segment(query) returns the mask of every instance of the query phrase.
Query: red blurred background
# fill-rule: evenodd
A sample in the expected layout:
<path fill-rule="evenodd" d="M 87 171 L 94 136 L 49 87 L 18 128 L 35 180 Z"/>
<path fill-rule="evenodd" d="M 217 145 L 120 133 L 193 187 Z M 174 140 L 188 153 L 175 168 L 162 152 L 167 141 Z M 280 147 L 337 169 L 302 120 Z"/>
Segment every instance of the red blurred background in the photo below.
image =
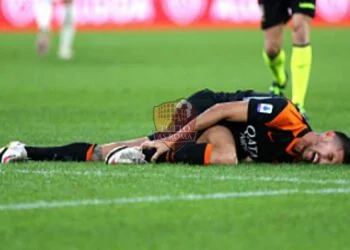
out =
<path fill-rule="evenodd" d="M 77 24 L 80 29 L 128 29 L 197 28 L 237 28 L 258 27 L 261 13 L 257 0 L 74 0 Z M 0 0 L 0 31 L 16 31 L 21 30 L 26 31 L 35 29 L 34 16 L 34 2 L 39 0 Z M 350 26 L 350 0 L 317 0 L 317 16 L 314 21 L 314 25 L 321 26 Z M 55 3 L 54 20 L 54 26 L 62 21 L 62 3 L 58 1 Z"/>

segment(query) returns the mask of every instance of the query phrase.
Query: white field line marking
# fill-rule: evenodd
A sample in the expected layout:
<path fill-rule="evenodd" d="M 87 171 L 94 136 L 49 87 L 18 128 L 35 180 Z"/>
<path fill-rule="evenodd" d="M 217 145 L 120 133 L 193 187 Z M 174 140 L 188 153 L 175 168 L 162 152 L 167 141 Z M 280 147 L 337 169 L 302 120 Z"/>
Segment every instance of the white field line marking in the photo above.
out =
<path fill-rule="evenodd" d="M 280 190 L 260 191 L 238 192 L 221 193 L 201 194 L 187 194 L 175 196 L 170 195 L 158 196 L 149 196 L 125 198 L 103 199 L 97 199 L 65 201 L 40 201 L 28 203 L 6 204 L 0 204 L 0 211 L 26 210 L 33 209 L 44 209 L 68 207 L 91 206 L 121 204 L 150 203 L 156 203 L 176 201 L 188 201 L 229 199 L 246 198 L 290 195 L 297 194 L 316 195 L 337 194 L 341 193 L 350 194 L 350 188 L 345 189 L 341 188 L 337 189 L 314 189 L 306 190 L 292 189 Z"/>
<path fill-rule="evenodd" d="M 346 185 L 350 184 L 350 180 L 340 179 L 329 180 L 325 179 L 303 179 L 296 177 L 267 177 L 265 176 L 255 177 L 235 176 L 213 176 L 212 178 L 216 180 L 227 180 L 248 181 L 252 181 L 273 182 L 284 182 L 297 183 L 318 184 L 331 184 Z M 188 178 L 193 178 L 196 176 L 188 176 Z"/>
<path fill-rule="evenodd" d="M 235 176 L 220 176 L 216 175 L 210 176 L 205 176 L 197 174 L 182 175 L 176 174 L 172 175 L 168 175 L 156 173 L 145 173 L 141 172 L 137 173 L 113 172 L 108 172 L 92 170 L 88 171 L 70 171 L 48 170 L 29 170 L 18 169 L 16 170 L 10 171 L 21 174 L 53 175 L 58 175 L 56 174 L 67 175 L 90 176 L 111 177 L 115 177 L 142 176 L 152 178 L 163 178 L 167 177 L 187 179 L 198 179 L 196 180 L 205 179 L 210 179 L 222 181 L 226 180 L 245 181 L 277 182 L 281 182 L 298 183 L 328 185 L 326 184 L 345 185 L 350 185 L 350 180 L 342 179 L 335 179 L 331 180 L 323 179 L 304 179 L 296 177 L 271 177 L 263 176 L 257 177 Z M 6 174 L 8 171 L 0 170 L 0 174 Z"/>
<path fill-rule="evenodd" d="M 109 177 L 107 176 L 116 177 L 124 177 L 134 175 L 133 173 L 117 172 L 110 172 L 110 173 L 103 171 L 96 170 L 86 171 L 70 171 L 62 170 L 64 171 L 56 170 L 31 170 L 21 169 L 18 169 L 9 171 L 0 170 L 0 173 L 4 174 L 12 172 L 22 174 L 31 174 L 48 176 L 53 175 L 67 175 L 88 176 L 103 176 Z M 137 175 L 141 175 L 142 174 L 136 173 Z"/>

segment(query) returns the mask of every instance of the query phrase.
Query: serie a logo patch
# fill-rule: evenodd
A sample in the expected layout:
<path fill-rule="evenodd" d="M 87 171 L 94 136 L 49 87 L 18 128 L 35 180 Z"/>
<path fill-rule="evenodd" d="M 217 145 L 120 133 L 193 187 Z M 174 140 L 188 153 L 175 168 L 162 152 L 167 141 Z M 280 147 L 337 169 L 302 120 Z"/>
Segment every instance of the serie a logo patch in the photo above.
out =
<path fill-rule="evenodd" d="M 273 106 L 274 105 L 265 103 L 262 103 L 258 104 L 257 108 L 257 112 L 265 114 L 271 114 L 273 110 Z"/>

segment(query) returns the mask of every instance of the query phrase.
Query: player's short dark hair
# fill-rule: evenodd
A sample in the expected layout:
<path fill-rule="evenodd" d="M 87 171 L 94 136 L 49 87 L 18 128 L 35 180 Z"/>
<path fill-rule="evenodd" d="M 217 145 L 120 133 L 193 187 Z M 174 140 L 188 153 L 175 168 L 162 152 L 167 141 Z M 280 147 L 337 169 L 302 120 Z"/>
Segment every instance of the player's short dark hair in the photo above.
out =
<path fill-rule="evenodd" d="M 344 133 L 343 132 L 335 131 L 336 134 L 341 143 L 342 147 L 344 151 L 344 156 L 343 163 L 346 164 L 350 164 L 350 138 Z"/>

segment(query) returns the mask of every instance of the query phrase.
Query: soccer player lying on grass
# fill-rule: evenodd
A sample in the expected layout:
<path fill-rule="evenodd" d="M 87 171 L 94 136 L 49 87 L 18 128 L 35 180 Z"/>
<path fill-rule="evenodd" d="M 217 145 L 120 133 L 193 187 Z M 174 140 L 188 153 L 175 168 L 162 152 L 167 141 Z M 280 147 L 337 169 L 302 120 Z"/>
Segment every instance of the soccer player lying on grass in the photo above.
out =
<path fill-rule="evenodd" d="M 321 134 L 313 131 L 296 107 L 288 100 L 283 97 L 257 93 L 250 91 L 238 91 L 233 93 L 215 92 L 204 90 L 194 94 L 187 99 L 177 104 L 174 112 L 171 116 L 171 122 L 168 126 L 168 132 L 158 132 L 146 137 L 133 140 L 101 145 L 86 143 L 75 143 L 59 147 L 31 147 L 19 142 L 10 143 L 8 147 L 0 149 L 0 155 L 1 163 L 23 160 L 45 161 L 97 161 L 104 160 L 109 164 L 128 163 L 161 162 L 193 164 L 203 165 L 208 164 L 223 164 L 234 165 L 246 161 L 277 163 L 307 162 L 317 164 L 345 164 L 350 162 L 350 138 L 341 132 L 329 131 Z M 162 107 L 158 105 L 155 120 L 156 124 L 169 114 L 169 106 L 163 107 L 166 112 L 162 112 Z"/>

